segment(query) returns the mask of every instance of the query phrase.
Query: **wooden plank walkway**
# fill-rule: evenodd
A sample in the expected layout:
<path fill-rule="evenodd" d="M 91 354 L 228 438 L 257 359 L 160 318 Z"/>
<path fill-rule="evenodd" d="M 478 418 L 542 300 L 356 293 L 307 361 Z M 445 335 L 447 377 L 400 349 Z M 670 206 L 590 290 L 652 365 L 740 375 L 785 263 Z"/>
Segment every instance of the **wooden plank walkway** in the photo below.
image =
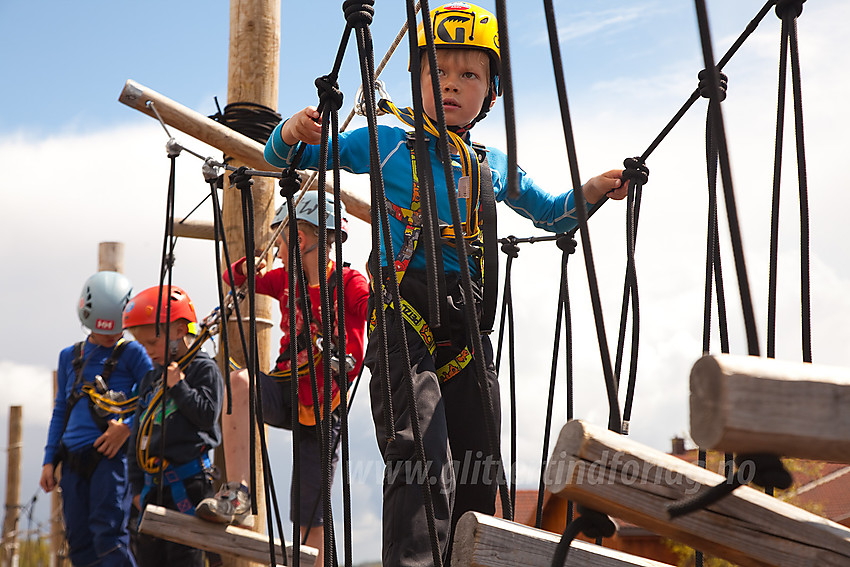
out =
<path fill-rule="evenodd" d="M 166 540 L 225 555 L 268 565 L 270 556 L 268 537 L 245 528 L 208 522 L 192 516 L 158 506 L 149 505 L 145 508 L 139 528 L 140 532 Z M 318 551 L 314 548 L 300 545 L 300 560 L 302 566 L 309 567 L 315 564 Z M 288 566 L 292 564 L 292 547 L 289 543 L 286 548 Z M 275 539 L 276 557 L 283 558 L 279 540 Z"/>

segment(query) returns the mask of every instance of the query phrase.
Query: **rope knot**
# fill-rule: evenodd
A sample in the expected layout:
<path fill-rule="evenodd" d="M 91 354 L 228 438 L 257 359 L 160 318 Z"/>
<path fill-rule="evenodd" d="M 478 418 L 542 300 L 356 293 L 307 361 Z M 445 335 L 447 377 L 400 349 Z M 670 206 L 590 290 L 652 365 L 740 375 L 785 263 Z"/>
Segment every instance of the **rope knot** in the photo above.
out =
<path fill-rule="evenodd" d="M 283 171 L 282 176 L 279 182 L 280 190 L 280 195 L 287 199 L 291 199 L 300 188 L 301 184 L 301 177 L 295 169 L 291 168 L 288 168 Z"/>
<path fill-rule="evenodd" d="M 776 2 L 775 11 L 776 15 L 781 19 L 793 13 L 793 18 L 796 18 L 800 16 L 802 12 L 804 0 L 779 0 Z"/>
<path fill-rule="evenodd" d="M 710 98 L 710 87 L 707 74 L 705 68 L 698 73 L 699 82 L 698 87 L 700 95 L 704 98 Z M 718 81 L 719 85 L 718 89 L 719 95 L 719 101 L 725 101 L 728 83 L 728 76 L 718 70 Z"/>
<path fill-rule="evenodd" d="M 639 160 L 640 158 L 635 157 L 633 158 L 626 158 L 623 163 L 625 168 L 622 176 L 624 180 L 631 180 L 635 183 L 633 184 L 644 185 L 648 182 L 649 171 L 647 166 Z"/>
<path fill-rule="evenodd" d="M 251 176 L 245 172 L 249 169 L 245 166 L 240 166 L 229 175 L 231 186 L 234 186 L 241 191 L 250 191 L 253 184 L 253 180 Z"/>
<path fill-rule="evenodd" d="M 347 23 L 353 27 L 358 27 L 358 25 L 363 25 L 367 26 L 371 24 L 374 13 L 374 0 L 346 0 L 343 4 L 343 9 Z"/>
<path fill-rule="evenodd" d="M 320 101 L 322 106 L 327 105 L 331 110 L 338 111 L 341 107 L 343 103 L 343 94 L 334 78 L 333 80 L 330 75 L 325 75 L 315 79 L 315 85 L 317 88 Z"/>
<path fill-rule="evenodd" d="M 556 243 L 557 247 L 567 254 L 572 254 L 576 251 L 577 243 L 574 237 L 570 234 L 563 234 L 558 236 Z"/>
<path fill-rule="evenodd" d="M 783 490 L 788 488 L 792 485 L 793 480 L 790 474 L 785 468 L 780 458 L 775 454 L 744 454 L 736 456 L 735 462 L 740 474 L 746 474 L 747 465 L 752 467 L 752 477 L 751 482 L 759 486 L 769 489 L 778 489 Z"/>
<path fill-rule="evenodd" d="M 510 236 L 505 239 L 501 240 L 502 244 L 501 248 L 502 252 L 511 258 L 517 258 L 520 250 L 519 246 L 517 245 L 515 237 Z"/>

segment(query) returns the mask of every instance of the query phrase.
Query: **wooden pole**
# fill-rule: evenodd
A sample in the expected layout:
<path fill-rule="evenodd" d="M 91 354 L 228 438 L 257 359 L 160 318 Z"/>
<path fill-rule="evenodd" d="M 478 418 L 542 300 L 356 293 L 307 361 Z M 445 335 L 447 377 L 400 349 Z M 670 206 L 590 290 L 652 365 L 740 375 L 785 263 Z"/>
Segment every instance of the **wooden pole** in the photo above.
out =
<path fill-rule="evenodd" d="M 281 0 L 230 0 L 230 29 L 228 75 L 228 103 L 245 102 L 260 104 L 273 109 L 277 108 L 278 98 Z M 225 176 L 222 210 L 226 241 L 234 244 L 231 253 L 236 257 L 255 252 L 237 244 L 245 242 L 241 195 Z M 269 178 L 256 178 L 252 189 L 255 249 L 265 244 L 264 238 L 274 214 L 274 180 Z M 254 435 L 257 440 L 253 457 L 256 464 L 255 490 L 252 496 L 256 504 L 258 513 L 253 529 L 259 533 L 264 533 L 266 520 L 261 457 L 259 435 Z M 271 356 L 271 324 L 257 324 L 257 344 L 260 369 L 267 372 Z M 236 323 L 229 323 L 230 352 L 241 365 L 245 363 Z M 271 321 L 272 298 L 257 294 L 256 299 L 256 318 Z M 231 166 L 251 165 L 241 156 L 232 155 Z M 223 371 L 228 371 L 228 361 L 221 361 Z M 233 565 L 252 565 L 243 559 Z M 270 254 L 265 260 L 270 266 L 273 259 Z"/>
<path fill-rule="evenodd" d="M 692 439 L 702 448 L 743 454 L 766 453 L 798 458 L 850 463 L 850 369 L 745 356 L 720 355 L 702 357 L 692 368 L 690 379 L 690 423 Z"/>
<path fill-rule="evenodd" d="M 120 242 L 100 242 L 98 248 L 98 271 L 112 271 L 124 273 L 124 244 Z"/>
<path fill-rule="evenodd" d="M 264 145 L 209 118 L 159 93 L 132 80 L 127 80 L 118 100 L 122 103 L 152 117 L 157 117 L 146 105 L 151 101 L 165 123 L 199 140 L 219 149 L 242 164 L 258 170 L 278 170 L 265 161 L 263 154 Z M 341 197 L 349 214 L 366 222 L 370 223 L 370 201 L 368 196 L 363 196 L 344 187 L 340 187 Z M 333 180 L 327 179 L 327 191 L 333 191 Z M 276 101 L 266 106 L 276 107 Z"/>
<path fill-rule="evenodd" d="M 20 509 L 21 450 L 22 436 L 22 406 L 11 406 L 9 416 L 8 459 L 6 485 L 5 514 L 2 537 L 4 554 L 6 558 L 6 564 L 13 567 L 17 567 L 19 546 L 18 539 L 18 517 Z"/>
<path fill-rule="evenodd" d="M 50 567 L 63 567 L 65 564 L 66 552 L 66 545 L 64 527 L 62 515 L 62 502 L 61 493 L 57 486 L 50 494 L 50 516 L 49 520 L 50 530 Z M 57 371 L 53 370 L 53 399 L 55 399 L 58 387 L 58 382 Z M 57 480 L 57 485 L 61 475 L 61 463 L 54 473 Z"/>

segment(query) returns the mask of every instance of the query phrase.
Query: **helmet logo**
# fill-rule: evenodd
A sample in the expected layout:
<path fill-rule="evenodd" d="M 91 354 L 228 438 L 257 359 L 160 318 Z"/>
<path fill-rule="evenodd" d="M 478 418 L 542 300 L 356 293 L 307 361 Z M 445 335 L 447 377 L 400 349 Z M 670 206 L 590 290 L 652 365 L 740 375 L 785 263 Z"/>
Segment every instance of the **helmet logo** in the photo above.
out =
<path fill-rule="evenodd" d="M 474 14 L 453 12 L 441 12 L 436 13 L 434 19 L 435 36 L 442 42 L 448 44 L 453 43 L 460 44 L 464 44 L 467 38 L 473 40 L 474 25 L 475 23 Z"/>
<path fill-rule="evenodd" d="M 97 319 L 95 326 L 97 330 L 113 330 L 115 325 L 114 326 L 114 321 L 110 320 L 101 319 Z"/>

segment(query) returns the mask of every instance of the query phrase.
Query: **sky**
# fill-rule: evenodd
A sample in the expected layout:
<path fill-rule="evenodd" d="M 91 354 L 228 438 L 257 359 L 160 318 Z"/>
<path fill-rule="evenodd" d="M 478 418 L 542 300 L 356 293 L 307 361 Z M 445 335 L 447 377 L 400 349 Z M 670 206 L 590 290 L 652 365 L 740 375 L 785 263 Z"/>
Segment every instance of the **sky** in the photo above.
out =
<path fill-rule="evenodd" d="M 205 115 L 226 103 L 229 4 L 220 0 L 128 3 L 6 0 L 0 4 L 0 20 L 9 23 L 0 38 L 4 72 L 0 78 L 0 151 L 7 171 L 0 179 L 0 257 L 9 274 L 2 285 L 6 307 L 0 332 L 0 446 L 7 447 L 9 405 L 24 405 L 24 469 L 21 500 L 38 495 L 37 481 L 52 404 L 52 373 L 60 349 L 84 337 L 74 309 L 83 281 L 96 270 L 98 242 L 124 242 L 126 273 L 138 290 L 155 284 L 160 258 L 168 172 L 164 132 L 154 120 L 117 102 L 125 81 L 130 78 Z M 640 348 L 631 437 L 656 449 L 669 451 L 671 436 L 688 436 L 688 374 L 701 352 L 707 199 L 705 167 L 705 101 L 701 98 L 647 161 L 651 174 L 643 195 L 636 255 L 640 297 Z M 703 66 L 694 7 L 691 2 L 615 1 L 593 2 L 555 2 L 581 179 L 621 166 L 624 158 L 641 154 L 697 86 L 696 74 Z M 812 335 L 814 363 L 849 365 L 850 269 L 848 262 L 850 186 L 846 172 L 850 115 L 845 106 L 850 58 L 841 23 L 850 18 L 850 5 L 840 0 L 807 1 L 798 23 L 811 229 Z M 748 275 L 763 354 L 766 338 L 768 258 L 781 21 L 771 11 L 725 69 L 730 83 L 723 111 Z M 536 488 L 544 428 L 561 254 L 552 243 L 522 246 L 513 277 L 517 332 L 518 477 L 522 488 Z M 552 193 L 567 190 L 570 179 L 541 3 L 508 3 L 520 165 Z M 284 117 L 317 102 L 313 79 L 330 71 L 345 21 L 337 2 L 304 3 L 282 0 L 279 110 Z M 801 361 L 799 219 L 790 88 L 783 157 L 779 252 L 777 358 Z M 351 416 L 355 562 L 380 557 L 380 464 L 365 390 L 356 396 Z M 574 336 L 575 416 L 605 426 L 607 405 L 582 253 L 569 262 Z M 608 341 L 615 348 L 626 258 L 624 202 L 611 202 L 592 217 L 590 233 Z M 212 243 L 179 239 L 173 280 L 188 291 L 201 314 L 217 304 Z M 715 55 L 718 60 L 761 7 L 760 1 L 712 0 L 707 3 Z M 725 213 L 721 205 L 721 238 L 732 353 L 747 353 Z M 178 160 L 176 211 L 182 217 L 207 195 L 198 160 L 185 153 Z M 378 2 L 371 30 L 379 59 L 404 22 L 403 2 Z M 384 74 L 388 92 L 398 104 L 410 104 L 407 49 L 404 42 Z M 273 475 L 282 495 L 288 493 L 292 446 L 287 432 L 272 431 Z M 355 220 L 343 252 L 354 267 L 363 269 L 369 250 L 369 225 Z M 473 132 L 473 138 L 506 150 L 502 107 L 501 102 Z M 347 114 L 360 81 L 354 44 L 347 51 L 340 77 Z M 544 234 L 500 204 L 498 236 Z M 555 436 L 566 419 L 564 363 L 559 365 L 552 431 Z M 510 452 L 507 372 L 503 373 L 503 453 Z M 221 152 L 177 131 L 173 135 L 189 149 L 218 158 Z M 350 175 L 343 182 L 366 195 L 368 180 Z M 46 517 L 47 499 L 39 500 L 35 517 Z M 211 219 L 208 202 L 192 218 Z M 341 517 L 339 479 L 334 510 Z M 710 350 L 720 352 L 716 331 Z"/>

